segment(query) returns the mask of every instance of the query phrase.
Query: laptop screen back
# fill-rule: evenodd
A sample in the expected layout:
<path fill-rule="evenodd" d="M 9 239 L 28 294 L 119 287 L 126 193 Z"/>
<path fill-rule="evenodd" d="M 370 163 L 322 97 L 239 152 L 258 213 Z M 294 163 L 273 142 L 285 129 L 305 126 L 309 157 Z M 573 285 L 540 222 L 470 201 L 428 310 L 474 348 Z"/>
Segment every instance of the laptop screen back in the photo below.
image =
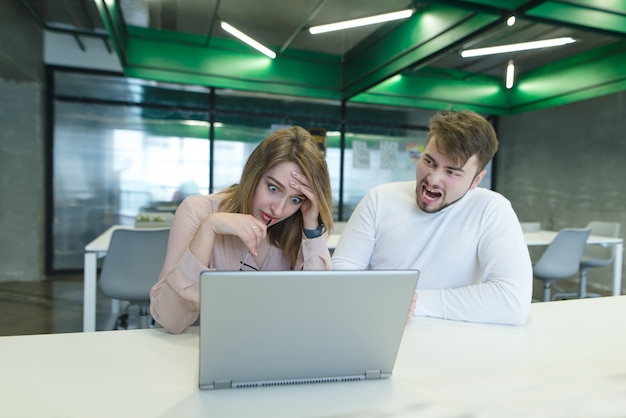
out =
<path fill-rule="evenodd" d="M 206 272 L 201 275 L 200 340 L 200 388 L 205 389 L 260 386 L 299 383 L 358 380 L 388 377 L 392 371 L 419 274 L 416 270 L 396 271 L 314 271 Z"/>

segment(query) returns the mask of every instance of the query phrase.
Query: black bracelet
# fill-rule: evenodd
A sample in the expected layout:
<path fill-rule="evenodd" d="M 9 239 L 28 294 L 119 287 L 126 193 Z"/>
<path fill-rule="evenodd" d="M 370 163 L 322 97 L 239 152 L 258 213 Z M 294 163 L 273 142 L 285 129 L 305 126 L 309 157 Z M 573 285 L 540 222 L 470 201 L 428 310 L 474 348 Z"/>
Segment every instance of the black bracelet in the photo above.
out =
<path fill-rule="evenodd" d="M 304 234 L 308 239 L 316 238 L 322 235 L 324 231 L 324 226 L 323 224 L 319 224 L 317 228 L 312 230 L 310 229 L 303 229 Z"/>

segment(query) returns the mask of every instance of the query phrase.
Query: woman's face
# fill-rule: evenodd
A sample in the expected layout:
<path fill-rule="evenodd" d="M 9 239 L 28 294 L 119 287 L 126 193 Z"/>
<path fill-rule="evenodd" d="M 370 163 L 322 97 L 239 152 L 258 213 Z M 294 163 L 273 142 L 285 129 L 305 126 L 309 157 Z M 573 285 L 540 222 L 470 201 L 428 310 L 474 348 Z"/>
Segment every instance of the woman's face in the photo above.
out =
<path fill-rule="evenodd" d="M 252 204 L 253 208 L 253 216 L 268 225 L 272 225 L 276 223 L 280 222 L 294 214 L 302 205 L 306 198 L 302 193 L 291 185 L 294 179 L 291 172 L 296 172 L 298 175 L 298 181 L 303 184 L 308 185 L 308 180 L 304 175 L 299 165 L 293 162 L 284 162 L 277 165 L 264 173 L 258 183 L 255 190 Z"/>

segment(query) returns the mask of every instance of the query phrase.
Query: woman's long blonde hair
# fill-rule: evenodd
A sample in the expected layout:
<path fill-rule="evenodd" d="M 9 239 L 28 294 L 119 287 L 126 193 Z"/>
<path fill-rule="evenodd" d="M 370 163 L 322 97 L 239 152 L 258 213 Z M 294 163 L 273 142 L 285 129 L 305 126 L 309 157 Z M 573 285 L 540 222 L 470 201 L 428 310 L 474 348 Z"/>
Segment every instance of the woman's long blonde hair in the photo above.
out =
<path fill-rule="evenodd" d="M 326 162 L 317 144 L 308 131 L 298 126 L 294 126 L 273 132 L 257 146 L 248 159 L 242 173 L 240 182 L 233 185 L 221 192 L 224 196 L 219 208 L 225 212 L 251 214 L 254 195 L 257 186 L 263 174 L 277 165 L 284 162 L 293 162 L 299 165 L 309 182 L 310 187 L 314 194 L 319 208 L 319 222 L 325 226 L 327 230 L 331 231 L 333 226 L 332 209 L 332 199 L 329 176 Z M 268 235 L 271 242 L 289 256 L 292 268 L 294 268 L 301 243 L 303 225 L 302 214 L 299 209 L 291 216 L 283 221 L 268 228 Z"/>

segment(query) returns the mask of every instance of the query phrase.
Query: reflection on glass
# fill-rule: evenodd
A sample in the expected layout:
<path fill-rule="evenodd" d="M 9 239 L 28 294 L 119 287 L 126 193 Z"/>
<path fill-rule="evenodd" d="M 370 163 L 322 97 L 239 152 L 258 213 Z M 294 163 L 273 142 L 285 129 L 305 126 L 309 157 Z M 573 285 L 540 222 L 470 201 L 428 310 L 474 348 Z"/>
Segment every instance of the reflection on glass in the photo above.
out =
<path fill-rule="evenodd" d="M 343 109 L 341 102 L 241 92 L 197 86 L 174 85 L 119 76 L 56 70 L 54 74 L 56 97 L 54 103 L 52 177 L 53 213 L 52 270 L 82 269 L 84 246 L 111 226 L 117 224 L 132 225 L 139 213 L 146 212 L 173 211 L 184 198 L 193 194 L 217 192 L 239 181 L 246 160 L 258 144 L 273 131 L 288 126 L 298 125 L 306 129 L 325 133 L 326 157 L 330 176 L 335 219 L 347 220 L 362 197 L 373 187 L 387 182 L 411 180 L 415 179 L 415 166 L 426 141 L 428 120 L 433 112 L 413 109 L 381 107 L 348 102 Z M 214 121 L 212 132 L 209 121 Z"/>
<path fill-rule="evenodd" d="M 132 107 L 56 102 L 55 107 L 55 124 L 53 158 L 53 217 L 53 266 L 54 270 L 81 268 L 84 245 L 114 224 L 133 225 L 138 214 L 144 212 L 173 211 L 180 199 L 191 194 L 208 192 L 210 154 L 207 127 L 202 128 L 205 138 L 185 136 L 194 133 L 178 120 L 145 119 L 145 111 Z"/>

